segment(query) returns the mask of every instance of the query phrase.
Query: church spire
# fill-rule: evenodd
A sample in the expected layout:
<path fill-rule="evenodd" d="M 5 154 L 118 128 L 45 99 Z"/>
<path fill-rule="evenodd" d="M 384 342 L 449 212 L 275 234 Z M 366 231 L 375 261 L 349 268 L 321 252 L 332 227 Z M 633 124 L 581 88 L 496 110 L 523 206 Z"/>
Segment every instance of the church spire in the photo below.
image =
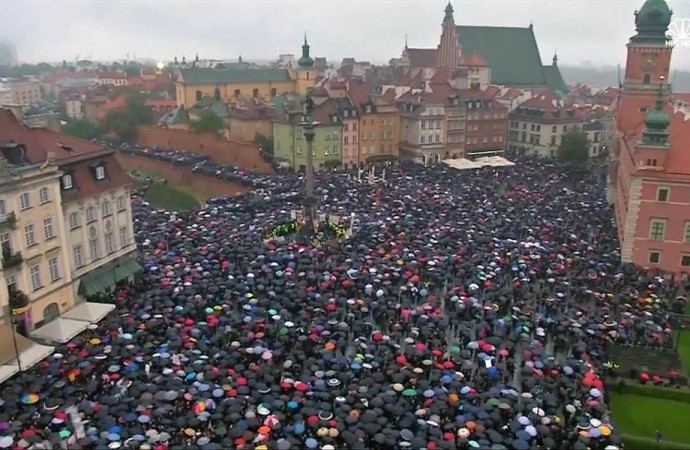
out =
<path fill-rule="evenodd" d="M 444 19 L 449 19 L 453 20 L 453 13 L 454 11 L 450 1 L 449 0 L 445 9 L 445 15 Z"/>
<path fill-rule="evenodd" d="M 453 16 L 453 8 L 449 0 L 445 10 L 445 16 L 442 25 L 441 39 L 438 46 L 436 67 L 440 68 L 448 68 L 452 70 L 456 69 L 460 63 L 460 48 Z"/>
<path fill-rule="evenodd" d="M 554 54 L 552 61 L 552 66 L 557 66 L 558 60 L 557 52 L 555 49 Z"/>

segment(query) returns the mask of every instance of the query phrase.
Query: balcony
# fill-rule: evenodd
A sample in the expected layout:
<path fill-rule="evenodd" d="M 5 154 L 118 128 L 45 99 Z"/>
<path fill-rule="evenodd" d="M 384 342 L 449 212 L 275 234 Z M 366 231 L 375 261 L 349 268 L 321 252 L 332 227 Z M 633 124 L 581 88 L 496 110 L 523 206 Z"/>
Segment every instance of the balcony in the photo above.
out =
<path fill-rule="evenodd" d="M 16 225 L 16 216 L 14 211 L 10 212 L 10 213 L 0 216 L 0 229 L 7 229 L 5 228 L 15 229 Z"/>
<path fill-rule="evenodd" d="M 23 258 L 21 252 L 17 252 L 13 253 L 5 251 L 3 251 L 3 258 L 2 263 L 4 269 L 8 269 L 17 266 L 23 262 Z"/>

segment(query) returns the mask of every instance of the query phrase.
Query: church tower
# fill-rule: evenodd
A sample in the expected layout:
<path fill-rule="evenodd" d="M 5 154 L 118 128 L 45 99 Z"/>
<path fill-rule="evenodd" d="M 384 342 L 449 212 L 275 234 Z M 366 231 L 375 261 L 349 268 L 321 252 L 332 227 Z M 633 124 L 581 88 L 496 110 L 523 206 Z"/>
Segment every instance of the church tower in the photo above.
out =
<path fill-rule="evenodd" d="M 636 34 L 631 37 L 627 46 L 628 50 L 623 89 L 624 94 L 641 95 L 653 97 L 658 87 L 657 80 L 663 80 L 665 90 L 668 85 L 672 47 L 669 43 L 666 34 L 671 20 L 672 12 L 664 0 L 646 0 L 641 9 L 635 12 Z"/>
<path fill-rule="evenodd" d="M 445 14 L 442 26 L 442 31 L 440 43 L 437 52 L 437 62 L 436 66 L 439 68 L 445 68 L 456 69 L 460 64 L 460 60 L 461 52 L 456 31 L 453 15 L 453 8 L 449 1 L 445 9 Z"/>
<path fill-rule="evenodd" d="M 296 73 L 297 81 L 297 92 L 300 94 L 305 94 L 313 88 L 316 76 L 316 71 L 314 68 L 314 59 L 310 55 L 310 47 L 307 41 L 306 33 L 305 35 L 302 50 L 302 54 L 297 63 Z"/>

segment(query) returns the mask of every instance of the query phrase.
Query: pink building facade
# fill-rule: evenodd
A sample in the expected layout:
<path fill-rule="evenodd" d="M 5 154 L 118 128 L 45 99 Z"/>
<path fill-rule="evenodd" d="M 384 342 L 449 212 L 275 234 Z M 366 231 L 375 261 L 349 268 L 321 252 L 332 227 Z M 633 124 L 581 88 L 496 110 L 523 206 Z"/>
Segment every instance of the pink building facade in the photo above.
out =
<path fill-rule="evenodd" d="M 690 274 L 690 153 L 686 147 L 690 141 L 690 123 L 683 112 L 673 113 L 668 78 L 672 49 L 666 42 L 666 31 L 671 19 L 671 11 L 663 0 L 648 0 L 636 14 L 637 33 L 630 39 L 624 86 L 619 99 L 616 123 L 619 138 L 613 149 L 609 175 L 608 195 L 615 207 L 615 217 L 621 248 L 621 260 L 647 268 L 655 268 L 667 273 Z"/>

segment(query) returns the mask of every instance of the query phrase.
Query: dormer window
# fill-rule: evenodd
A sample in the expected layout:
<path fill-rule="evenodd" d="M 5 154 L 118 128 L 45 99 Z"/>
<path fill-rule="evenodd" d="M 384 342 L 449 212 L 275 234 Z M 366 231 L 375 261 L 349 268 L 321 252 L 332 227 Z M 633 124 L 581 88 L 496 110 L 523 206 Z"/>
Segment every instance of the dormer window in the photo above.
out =
<path fill-rule="evenodd" d="M 344 110 L 343 112 L 343 116 L 346 117 L 348 117 L 348 110 Z"/>
<path fill-rule="evenodd" d="M 371 110 L 371 105 L 366 105 L 366 109 L 365 109 L 367 113 L 371 113 L 372 109 Z"/>
<path fill-rule="evenodd" d="M 61 178 L 62 189 L 64 190 L 68 190 L 73 188 L 73 179 L 71 174 L 64 174 Z"/>
<path fill-rule="evenodd" d="M 95 174 L 96 180 L 104 180 L 106 176 L 105 172 L 105 168 L 103 165 L 99 165 L 95 167 Z"/>
<path fill-rule="evenodd" d="M 337 123 L 338 119 L 336 115 L 333 115 L 332 117 L 332 121 L 333 123 Z"/>

